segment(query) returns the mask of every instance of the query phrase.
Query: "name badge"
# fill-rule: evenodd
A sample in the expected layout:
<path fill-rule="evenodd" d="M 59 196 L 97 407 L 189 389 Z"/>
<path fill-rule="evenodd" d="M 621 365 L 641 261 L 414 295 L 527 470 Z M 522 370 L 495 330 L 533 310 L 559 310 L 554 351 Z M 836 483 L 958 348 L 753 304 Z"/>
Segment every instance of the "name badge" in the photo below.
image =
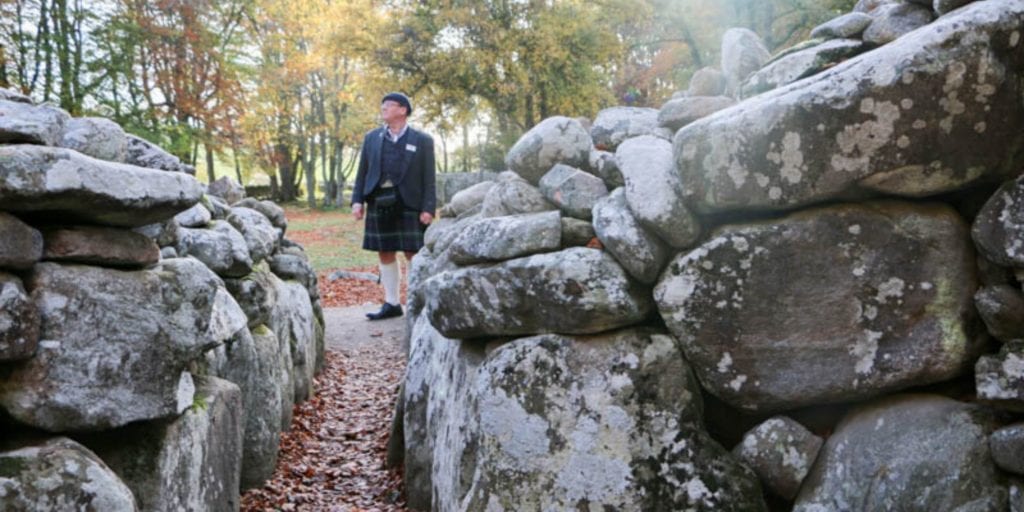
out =
<path fill-rule="evenodd" d="M 416 150 L 416 146 L 411 144 L 407 144 L 406 146 L 406 150 L 411 152 L 415 152 Z"/>

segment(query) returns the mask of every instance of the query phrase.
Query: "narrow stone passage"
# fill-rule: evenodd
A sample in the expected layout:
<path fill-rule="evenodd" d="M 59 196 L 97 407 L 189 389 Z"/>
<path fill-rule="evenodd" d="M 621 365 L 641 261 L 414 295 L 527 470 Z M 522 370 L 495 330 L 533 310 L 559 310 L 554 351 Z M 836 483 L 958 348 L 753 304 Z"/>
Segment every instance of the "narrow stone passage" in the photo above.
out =
<path fill-rule="evenodd" d="M 401 494 L 401 475 L 383 468 L 395 397 L 406 365 L 400 339 L 404 332 L 404 318 L 370 323 L 362 315 L 372 307 L 325 308 L 327 350 L 325 370 L 317 377 L 316 397 L 296 407 L 290 431 L 282 434 L 281 453 L 274 476 L 264 487 L 243 493 L 241 510 L 246 511 L 279 510 L 346 512 L 389 512 L 406 510 Z"/>

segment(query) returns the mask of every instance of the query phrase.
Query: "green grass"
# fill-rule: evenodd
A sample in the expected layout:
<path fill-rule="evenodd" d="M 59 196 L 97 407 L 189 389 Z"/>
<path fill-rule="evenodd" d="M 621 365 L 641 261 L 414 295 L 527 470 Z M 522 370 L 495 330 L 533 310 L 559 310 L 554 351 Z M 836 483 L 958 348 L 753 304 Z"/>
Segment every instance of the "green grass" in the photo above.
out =
<path fill-rule="evenodd" d="M 288 220 L 287 238 L 303 245 L 315 270 L 348 269 L 358 267 L 375 266 L 378 262 L 376 253 L 362 250 L 363 222 L 354 220 L 348 208 L 311 209 L 300 203 L 283 204 Z"/>

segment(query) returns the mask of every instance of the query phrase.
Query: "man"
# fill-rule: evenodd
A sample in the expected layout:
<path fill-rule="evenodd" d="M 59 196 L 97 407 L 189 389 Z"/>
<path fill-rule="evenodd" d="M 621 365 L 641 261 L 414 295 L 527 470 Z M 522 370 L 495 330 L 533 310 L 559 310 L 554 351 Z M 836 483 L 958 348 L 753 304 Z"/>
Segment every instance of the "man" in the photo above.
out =
<path fill-rule="evenodd" d="M 385 291 L 385 301 L 379 312 L 366 314 L 370 320 L 379 320 L 403 315 L 399 295 L 401 275 L 396 253 L 404 251 L 407 263 L 423 245 L 423 232 L 433 220 L 436 206 L 434 141 L 430 136 L 408 126 L 407 120 L 413 109 L 408 96 L 394 92 L 384 96 L 381 103 L 381 117 L 385 125 L 367 133 L 364 139 L 352 197 L 352 211 L 356 220 L 366 219 L 363 249 L 379 252 L 380 278 Z"/>

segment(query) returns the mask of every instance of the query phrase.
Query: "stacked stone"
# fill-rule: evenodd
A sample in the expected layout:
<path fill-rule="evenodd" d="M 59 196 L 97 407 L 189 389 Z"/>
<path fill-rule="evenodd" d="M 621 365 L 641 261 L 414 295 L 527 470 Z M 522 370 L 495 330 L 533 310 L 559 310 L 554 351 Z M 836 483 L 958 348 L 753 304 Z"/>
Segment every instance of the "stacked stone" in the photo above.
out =
<path fill-rule="evenodd" d="M 73 118 L 60 109 L 35 103 L 14 91 L 0 90 L 0 430 L 0 508 L 7 510 L 237 510 L 240 489 L 257 486 L 271 475 L 276 461 L 279 433 L 290 423 L 291 403 L 310 396 L 314 369 L 322 358 L 323 340 L 315 277 L 301 249 L 285 240 L 284 212 L 272 203 L 245 199 L 232 205 L 204 191 L 191 168 L 153 144 L 126 134 L 116 123 L 101 118 Z"/>
<path fill-rule="evenodd" d="M 767 503 L 788 503 L 796 510 L 1001 510 L 1021 506 L 1021 413 L 1024 409 L 1024 299 L 1020 285 L 1024 259 L 1024 178 L 1017 178 L 1024 130 L 1023 0 L 973 2 L 908 35 L 797 82 L 692 121 L 667 124 L 651 111 L 619 107 L 600 112 L 589 130 L 578 119 L 548 118 L 524 135 L 507 155 L 508 172 L 456 194 L 445 217 L 431 227 L 411 272 L 411 344 L 404 393 L 405 477 L 411 507 L 438 510 L 606 509 L 627 510 L 767 510 Z M 709 430 L 702 393 L 714 395 L 716 423 L 750 427 L 729 452 L 719 443 L 729 436 Z M 696 77 L 690 89 L 722 94 L 741 81 L 706 71 Z M 861 10 L 878 17 L 884 9 L 914 10 L 904 2 L 862 2 Z M 742 57 L 724 69 L 754 72 L 767 61 Z M 974 371 L 977 399 L 966 399 L 961 385 Z M 838 407 L 843 418 L 820 420 Z M 931 394 L 904 393 L 930 385 Z"/>

